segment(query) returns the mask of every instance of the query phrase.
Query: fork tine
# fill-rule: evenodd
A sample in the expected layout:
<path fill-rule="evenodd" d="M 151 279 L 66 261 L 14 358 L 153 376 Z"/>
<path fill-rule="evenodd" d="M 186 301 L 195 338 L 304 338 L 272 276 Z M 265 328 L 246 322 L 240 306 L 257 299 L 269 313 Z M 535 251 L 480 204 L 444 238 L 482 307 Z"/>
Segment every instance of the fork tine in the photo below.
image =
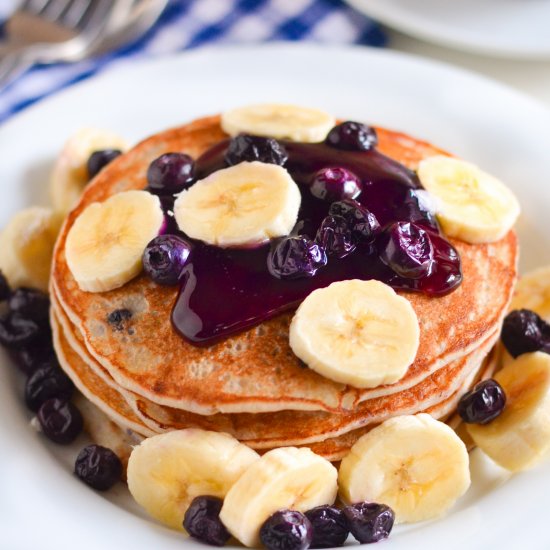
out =
<path fill-rule="evenodd" d="M 71 0 L 67 8 L 60 19 L 60 23 L 68 27 L 73 28 L 79 28 L 79 27 L 91 5 L 91 0 Z"/>
<path fill-rule="evenodd" d="M 91 31 L 96 28 L 103 25 L 106 20 L 109 13 L 111 11 L 115 8 L 115 2 L 111 0 L 90 0 L 88 8 L 78 24 L 78 28 L 83 32 L 87 31 Z"/>
<path fill-rule="evenodd" d="M 18 5 L 18 10 L 23 11 L 30 13 L 36 14 L 40 13 L 49 0 L 25 0 Z"/>
<path fill-rule="evenodd" d="M 41 12 L 42 16 L 52 21 L 58 21 L 72 0 L 48 0 L 47 4 L 43 8 Z"/>

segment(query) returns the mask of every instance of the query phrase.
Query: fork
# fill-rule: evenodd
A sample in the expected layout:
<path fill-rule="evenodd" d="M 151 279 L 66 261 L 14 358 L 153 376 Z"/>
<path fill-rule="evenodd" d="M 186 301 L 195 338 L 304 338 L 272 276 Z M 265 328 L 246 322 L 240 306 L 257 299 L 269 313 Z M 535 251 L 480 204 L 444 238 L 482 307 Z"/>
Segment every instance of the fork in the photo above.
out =
<path fill-rule="evenodd" d="M 47 64 L 62 61 L 76 61 L 84 58 L 108 29 L 112 29 L 123 22 L 134 0 L 24 0 L 6 23 L 7 41 L 0 49 L 0 89 L 36 63 Z"/>

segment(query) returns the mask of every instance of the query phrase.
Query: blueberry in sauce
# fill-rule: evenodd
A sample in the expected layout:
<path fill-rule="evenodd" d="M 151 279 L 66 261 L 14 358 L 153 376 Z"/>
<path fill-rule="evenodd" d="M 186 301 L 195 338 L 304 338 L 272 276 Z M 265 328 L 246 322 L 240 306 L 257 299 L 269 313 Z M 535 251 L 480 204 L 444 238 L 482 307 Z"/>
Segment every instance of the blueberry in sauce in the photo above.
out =
<path fill-rule="evenodd" d="M 396 222 L 385 230 L 380 250 L 380 260 L 402 277 L 417 279 L 429 276 L 434 262 L 434 249 L 428 232 L 419 226 L 409 222 Z"/>
<path fill-rule="evenodd" d="M 349 527 L 352 534 L 360 543 L 375 543 L 387 538 L 391 532 L 395 519 L 395 515 L 392 509 L 386 505 L 368 502 L 360 502 L 344 508 L 344 514 L 348 522 Z"/>
<path fill-rule="evenodd" d="M 147 172 L 148 191 L 152 193 L 161 195 L 178 193 L 191 185 L 194 181 L 195 164 L 192 158 L 188 155 L 183 153 L 171 152 L 162 155 L 153 161 L 149 166 Z"/>
<path fill-rule="evenodd" d="M 49 315 L 50 301 L 48 295 L 36 289 L 22 287 L 15 290 L 8 301 L 8 306 L 11 312 L 25 319 L 31 320 L 42 326 L 49 324 Z"/>
<path fill-rule="evenodd" d="M 368 125 L 362 123 L 351 121 L 346 121 L 334 127 L 329 133 L 326 138 L 326 143 L 332 147 L 339 149 L 353 151 L 367 151 L 375 147 L 378 142 L 376 131 Z"/>
<path fill-rule="evenodd" d="M 228 541 L 231 536 L 221 521 L 219 517 L 223 502 L 220 498 L 207 495 L 195 497 L 185 513 L 183 524 L 184 529 L 194 538 L 205 543 L 216 546 L 222 546 Z"/>
<path fill-rule="evenodd" d="M 32 320 L 24 318 L 16 314 L 6 313 L 0 316 L 0 345 L 10 349 L 19 349 L 28 346 L 39 339 L 44 334 L 44 330 L 39 324 Z"/>
<path fill-rule="evenodd" d="M 342 510 L 330 505 L 323 505 L 310 510 L 305 513 L 312 526 L 313 534 L 311 544 L 311 548 L 333 548 L 343 546 L 349 535 L 349 529 L 347 520 Z"/>
<path fill-rule="evenodd" d="M 268 255 L 268 271 L 275 277 L 279 279 L 292 279 L 315 276 L 316 271 L 327 264 L 327 258 L 325 250 L 316 243 L 305 236 L 298 236 L 283 237 L 275 244 Z"/>
<path fill-rule="evenodd" d="M 288 154 L 285 148 L 276 139 L 265 137 L 246 135 L 242 134 L 231 139 L 224 157 L 226 164 L 230 166 L 238 164 L 245 161 L 250 162 L 256 161 L 283 166 L 286 162 L 288 158 Z"/>
<path fill-rule="evenodd" d="M 114 331 L 118 332 L 124 330 L 132 316 L 133 315 L 131 311 L 125 308 L 121 308 L 113 311 L 107 316 L 107 321 Z"/>
<path fill-rule="evenodd" d="M 550 326 L 538 314 L 533 311 L 525 309 L 511 311 L 504 320 L 501 335 L 501 339 L 508 352 L 515 358 L 524 353 L 532 352 L 540 350 L 550 354 Z"/>
<path fill-rule="evenodd" d="M 328 256 L 333 256 L 337 258 L 344 258 L 355 250 L 356 243 L 351 230 L 345 218 L 341 216 L 326 216 L 322 222 L 316 236 L 316 241 L 326 252 Z"/>
<path fill-rule="evenodd" d="M 435 206 L 431 197 L 427 191 L 420 189 L 411 189 L 408 190 L 401 203 L 395 210 L 395 216 L 399 219 L 405 221 L 409 221 L 439 232 L 439 228 L 435 213 Z"/>
<path fill-rule="evenodd" d="M 85 447 L 79 453 L 75 462 L 74 472 L 77 477 L 89 486 L 98 491 L 105 491 L 109 489 L 121 479 L 123 469 L 122 464 L 119 458 L 111 449 L 98 445 L 93 444 Z"/>
<path fill-rule="evenodd" d="M 0 271 L 0 302 L 4 301 L 8 299 L 11 293 L 11 290 L 8 282 L 4 274 Z"/>
<path fill-rule="evenodd" d="M 329 211 L 329 215 L 334 216 L 339 216 L 345 219 L 355 238 L 360 241 L 366 243 L 372 242 L 380 230 L 380 225 L 374 214 L 358 202 L 350 199 L 334 202 L 330 206 Z"/>
<path fill-rule="evenodd" d="M 506 396 L 504 390 L 496 380 L 492 379 L 487 379 L 476 384 L 472 390 L 464 394 L 459 401 L 457 409 L 460 416 L 464 422 L 478 424 L 487 424 L 501 414 L 505 406 L 506 400 Z"/>
<path fill-rule="evenodd" d="M 313 176 L 310 187 L 310 191 L 314 197 L 330 202 L 338 201 L 346 198 L 353 199 L 357 198 L 361 194 L 362 188 L 360 180 L 355 174 L 344 168 L 338 167 L 328 167 L 318 170 Z"/>
<path fill-rule="evenodd" d="M 166 234 L 154 238 L 146 247 L 143 254 L 142 261 L 145 273 L 155 282 L 162 285 L 175 285 L 179 280 L 191 254 L 191 244 L 178 235 Z"/>
<path fill-rule="evenodd" d="M 50 363 L 39 367 L 28 379 L 25 386 L 25 401 L 29 410 L 36 411 L 46 401 L 52 398 L 57 398 L 67 400 L 72 395 L 74 388 L 73 383 L 57 364 Z"/>
<path fill-rule="evenodd" d="M 106 149 L 93 152 L 89 158 L 87 162 L 87 166 L 88 176 L 90 180 L 97 175 L 102 169 L 116 158 L 122 154 L 122 151 L 118 149 Z"/>
<path fill-rule="evenodd" d="M 43 433 L 52 441 L 59 444 L 68 444 L 74 441 L 82 431 L 83 425 L 83 418 L 78 408 L 65 399 L 53 398 L 44 402 L 37 411 L 37 418 Z"/>
<path fill-rule="evenodd" d="M 305 550 L 310 546 L 313 535 L 313 531 L 311 523 L 305 515 L 299 512 L 290 510 L 281 510 L 270 516 L 262 525 L 260 531 L 260 539 L 263 545 L 269 550 Z"/>

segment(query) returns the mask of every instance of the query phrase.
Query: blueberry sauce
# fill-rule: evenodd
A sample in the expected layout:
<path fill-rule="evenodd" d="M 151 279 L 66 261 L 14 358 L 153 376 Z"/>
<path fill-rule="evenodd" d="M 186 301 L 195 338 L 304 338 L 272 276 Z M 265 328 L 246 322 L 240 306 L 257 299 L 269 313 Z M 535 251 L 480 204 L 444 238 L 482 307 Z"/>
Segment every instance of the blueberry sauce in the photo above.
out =
<path fill-rule="evenodd" d="M 288 280 L 274 277 L 268 270 L 267 260 L 270 249 L 277 241 L 253 248 L 239 249 L 224 249 L 199 242 L 193 242 L 193 257 L 182 273 L 180 292 L 172 313 L 172 322 L 176 330 L 195 345 L 210 345 L 226 337 L 256 325 L 281 313 L 295 308 L 315 289 L 325 287 L 333 282 L 348 279 L 378 279 L 397 289 L 418 291 L 433 296 L 446 294 L 458 286 L 462 279 L 460 259 L 457 252 L 441 233 L 434 215 L 424 210 L 415 196 L 415 190 L 423 189 L 415 173 L 373 148 L 367 151 L 340 150 L 324 143 L 308 144 L 280 140 L 289 156 L 284 165 L 300 188 L 302 201 L 297 223 L 292 233 L 314 239 L 324 218 L 328 215 L 331 203 L 314 197 L 309 189 L 315 174 L 324 167 L 338 166 L 353 172 L 362 182 L 362 193 L 354 199 L 375 215 L 382 229 L 397 221 L 413 221 L 428 232 L 433 248 L 433 264 L 428 276 L 421 278 L 402 277 L 381 261 L 378 239 L 358 243 L 354 251 L 344 258 L 333 258 L 312 277 Z M 196 160 L 196 178 L 201 179 L 215 171 L 227 167 L 224 159 L 229 143 L 227 139 L 213 147 Z"/>

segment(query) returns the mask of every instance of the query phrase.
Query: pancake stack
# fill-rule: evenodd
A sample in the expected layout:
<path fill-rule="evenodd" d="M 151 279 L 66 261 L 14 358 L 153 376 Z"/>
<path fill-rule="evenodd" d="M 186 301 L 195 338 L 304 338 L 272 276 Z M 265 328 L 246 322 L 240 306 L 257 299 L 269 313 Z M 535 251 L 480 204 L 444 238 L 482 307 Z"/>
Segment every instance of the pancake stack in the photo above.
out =
<path fill-rule="evenodd" d="M 216 116 L 155 135 L 109 164 L 87 187 L 77 207 L 69 214 L 56 244 L 50 286 L 54 343 L 61 365 L 85 397 L 107 415 L 117 425 L 145 437 L 172 430 L 194 427 L 229 433 L 256 450 L 265 450 L 287 445 L 307 446 L 330 460 L 340 460 L 360 436 L 380 422 L 397 415 L 427 412 L 440 419 L 452 414 L 460 397 L 483 373 L 484 361 L 498 336 L 516 279 L 517 241 L 513 230 L 500 240 L 489 244 L 470 244 L 449 238 L 460 254 L 464 280 L 456 290 L 442 297 L 399 291 L 412 304 L 420 325 L 420 344 L 416 358 L 401 381 L 364 390 L 333 382 L 305 367 L 292 352 L 288 340 L 291 311 L 208 347 L 197 347 L 176 333 L 169 318 L 177 295 L 177 288 L 159 286 L 142 274 L 120 288 L 102 293 L 91 293 L 80 290 L 67 265 L 65 251 L 67 235 L 78 215 L 89 205 L 123 191 L 146 188 L 147 165 L 163 153 L 180 151 L 196 157 L 226 137 Z M 380 151 L 414 170 L 421 159 L 444 152 L 423 142 L 383 129 L 377 129 Z"/>

